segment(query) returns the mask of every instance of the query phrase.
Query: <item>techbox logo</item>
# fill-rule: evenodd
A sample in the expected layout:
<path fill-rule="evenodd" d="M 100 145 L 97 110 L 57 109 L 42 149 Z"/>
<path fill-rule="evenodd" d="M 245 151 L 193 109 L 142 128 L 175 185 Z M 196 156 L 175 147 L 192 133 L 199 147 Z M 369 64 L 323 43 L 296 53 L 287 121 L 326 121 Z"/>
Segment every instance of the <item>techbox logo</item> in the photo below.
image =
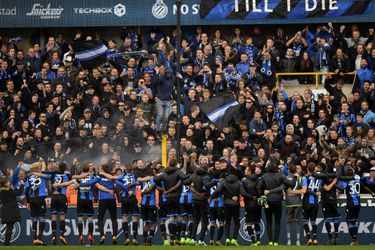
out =
<path fill-rule="evenodd" d="M 113 7 L 93 7 L 77 8 L 73 8 L 75 14 L 113 14 L 119 17 L 121 17 L 125 15 L 126 13 L 126 8 L 124 5 L 119 3 Z"/>

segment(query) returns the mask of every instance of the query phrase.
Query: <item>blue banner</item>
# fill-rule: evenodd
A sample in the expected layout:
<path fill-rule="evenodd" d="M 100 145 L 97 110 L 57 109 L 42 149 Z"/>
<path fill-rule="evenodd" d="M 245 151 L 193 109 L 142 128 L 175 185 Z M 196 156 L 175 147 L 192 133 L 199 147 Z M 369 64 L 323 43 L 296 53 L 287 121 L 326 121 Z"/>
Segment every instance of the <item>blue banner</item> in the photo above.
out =
<path fill-rule="evenodd" d="M 52 0 L 15 0 L 11 1 L 5 0 L 0 0 L 0 26 L 8 28 L 51 27 L 105 27 L 128 26 L 172 26 L 176 24 L 176 9 L 175 0 L 109 0 L 105 1 L 85 0 L 81 1 L 69 0 L 62 1 Z M 374 22 L 375 18 L 372 0 L 237 0 L 202 0 L 182 0 L 181 14 L 181 25 L 230 25 L 253 24 L 300 23 L 353 22 Z"/>
<path fill-rule="evenodd" d="M 202 0 L 200 7 L 200 14 L 201 18 L 208 20 L 233 19 L 243 19 L 248 20 L 252 19 L 275 18 L 298 19 L 322 17 L 331 18 L 331 17 L 346 16 L 365 15 L 373 12 L 373 8 L 371 0 L 208 0 L 210 1 Z"/>
<path fill-rule="evenodd" d="M 362 199 L 362 205 L 359 222 L 358 231 L 358 240 L 360 244 L 375 244 L 375 220 L 374 216 L 375 202 L 371 199 Z M 22 208 L 22 222 L 16 224 L 12 236 L 12 245 L 31 245 L 33 240 L 32 227 L 29 210 Z M 78 245 L 78 231 L 76 209 L 70 206 L 67 215 L 66 236 L 70 245 Z M 346 211 L 346 203 L 340 203 L 339 208 L 339 212 L 342 217 L 339 227 L 339 244 L 349 244 L 351 240 L 345 219 Z M 320 207 L 317 221 L 318 229 L 318 238 L 319 244 L 325 244 L 327 241 L 327 232 L 324 226 L 324 221 L 322 217 L 322 212 Z M 251 242 L 247 233 L 244 215 L 244 209 L 241 209 L 241 223 L 238 242 L 242 245 L 247 245 Z M 285 217 L 286 210 L 284 207 L 281 221 L 282 223 L 281 233 L 279 243 L 286 244 Z M 117 214 L 119 219 L 117 221 L 119 230 L 118 235 L 119 244 L 122 244 L 124 240 L 123 232 L 121 226 L 122 219 L 120 217 L 121 212 L 119 207 Z M 45 243 L 50 244 L 52 232 L 51 227 L 51 220 L 47 220 L 47 225 L 44 234 Z M 267 244 L 268 241 L 266 233 L 264 211 L 261 226 L 261 238 L 262 244 Z M 104 231 L 107 235 L 109 240 L 112 229 L 111 220 L 107 218 L 104 224 Z M 158 245 L 162 244 L 162 240 L 159 226 L 153 239 L 153 244 Z M 99 238 L 98 221 L 94 218 L 94 235 L 96 244 L 98 244 Z M 0 225 L 0 242 L 4 242 L 5 229 L 5 225 Z M 84 223 L 83 231 L 86 236 L 89 229 L 87 223 Z M 138 230 L 138 235 L 142 235 L 143 231 L 142 222 Z M 206 242 L 209 242 L 209 233 L 206 234 Z M 303 236 L 301 244 L 305 244 L 305 239 Z M 142 237 L 139 237 L 140 242 L 142 242 Z M 109 241 L 105 244 L 111 244 Z M 198 227 L 198 232 L 201 230 Z"/>

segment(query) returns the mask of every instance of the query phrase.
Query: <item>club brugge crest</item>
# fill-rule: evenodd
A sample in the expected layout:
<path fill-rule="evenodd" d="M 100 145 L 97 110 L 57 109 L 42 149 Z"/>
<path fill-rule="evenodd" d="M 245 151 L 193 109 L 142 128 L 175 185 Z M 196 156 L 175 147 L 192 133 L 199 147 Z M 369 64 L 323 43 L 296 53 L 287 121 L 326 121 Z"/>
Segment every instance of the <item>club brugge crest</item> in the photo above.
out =
<path fill-rule="evenodd" d="M 19 238 L 21 231 L 21 226 L 19 222 L 16 222 L 13 229 L 10 242 L 14 242 L 15 241 Z M 0 242 L 4 242 L 5 241 L 6 225 L 7 224 L 1 224 L 1 219 L 0 221 Z"/>
<path fill-rule="evenodd" d="M 245 241 L 250 242 L 251 242 L 251 238 L 248 233 L 247 230 L 246 218 L 242 218 L 240 222 L 240 226 L 239 233 L 240 235 Z M 264 233 L 265 229 L 265 227 L 262 219 L 260 225 L 260 230 L 261 234 L 260 237 L 262 237 Z"/>
<path fill-rule="evenodd" d="M 162 19 L 166 17 L 168 13 L 168 6 L 162 1 L 164 0 L 156 0 L 156 2 L 152 7 L 152 13 L 154 17 L 158 19 Z"/>

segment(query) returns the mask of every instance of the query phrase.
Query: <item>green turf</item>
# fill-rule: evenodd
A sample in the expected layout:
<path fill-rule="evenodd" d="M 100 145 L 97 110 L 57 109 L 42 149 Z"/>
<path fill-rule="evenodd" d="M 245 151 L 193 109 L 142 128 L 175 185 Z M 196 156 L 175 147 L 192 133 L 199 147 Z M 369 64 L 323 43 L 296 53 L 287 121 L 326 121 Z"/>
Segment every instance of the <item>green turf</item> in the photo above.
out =
<path fill-rule="evenodd" d="M 221 247 L 214 247 L 206 246 L 208 247 L 194 246 L 195 247 L 187 246 L 176 247 L 158 246 L 145 247 L 143 246 L 113 246 L 105 245 L 103 246 L 88 246 L 90 247 L 82 246 L 52 246 L 54 247 L 49 246 L 45 247 L 41 246 L 18 246 L 3 248 L 6 249 L 19 249 L 23 250 L 44 249 L 53 248 L 53 249 L 82 250 L 86 249 L 97 250 L 101 250 L 109 248 L 115 250 L 119 249 L 136 250 L 150 249 L 151 250 L 159 250 L 178 249 L 180 248 L 185 250 L 190 249 L 194 250 L 201 249 L 201 250 L 206 249 L 214 249 L 233 250 L 237 249 L 241 250 L 248 249 L 256 249 L 260 250 L 273 249 L 287 250 L 292 249 L 307 249 L 312 248 L 310 249 L 342 250 L 349 250 L 354 248 L 360 250 L 375 249 L 375 246 L 368 245 L 348 246 L 339 245 L 335 246 L 320 246 L 316 247 L 312 246 L 307 248 L 307 246 L 302 246 L 298 247 L 294 246 L 281 246 L 275 247 L 271 246 L 249 247 L 250 246 L 230 247 L 225 246 Z"/>

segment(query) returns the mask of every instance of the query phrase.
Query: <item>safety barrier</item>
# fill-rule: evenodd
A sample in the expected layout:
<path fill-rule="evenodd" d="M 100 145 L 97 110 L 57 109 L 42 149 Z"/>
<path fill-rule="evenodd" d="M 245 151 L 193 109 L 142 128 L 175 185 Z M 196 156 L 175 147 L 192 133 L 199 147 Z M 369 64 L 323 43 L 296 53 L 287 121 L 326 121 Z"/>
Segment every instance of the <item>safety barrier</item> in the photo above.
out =
<path fill-rule="evenodd" d="M 361 195 L 361 204 L 362 206 L 358 226 L 358 239 L 361 244 L 375 244 L 375 239 L 374 237 L 375 229 L 374 215 L 373 217 L 375 203 L 373 198 L 369 195 Z M 13 245 L 32 245 L 32 222 L 29 217 L 31 213 L 25 208 L 21 208 L 21 214 L 22 220 L 16 223 L 15 228 L 12 233 L 11 241 Z M 65 235 L 70 245 L 77 245 L 79 234 L 78 231 L 78 222 L 76 216 L 76 206 L 69 206 L 66 217 L 66 230 Z M 338 211 L 342 217 L 339 221 L 339 244 L 350 244 L 350 238 L 348 228 L 345 221 L 346 207 L 346 200 L 342 195 L 338 204 Z M 240 245 L 248 245 L 251 241 L 246 229 L 247 225 L 245 219 L 245 211 L 241 207 L 240 214 L 240 219 L 241 217 L 238 241 Z M 319 243 L 323 243 L 327 241 L 327 232 L 324 226 L 324 221 L 322 213 L 322 207 L 319 206 L 317 222 L 318 238 Z M 46 219 L 46 227 L 43 234 L 46 242 L 50 243 L 52 233 L 51 224 L 51 219 Z M 265 215 L 262 211 L 261 230 L 261 238 L 262 244 L 266 244 L 267 240 L 265 224 Z M 117 212 L 118 217 L 117 221 L 119 230 L 118 235 L 120 243 L 125 241 L 121 225 L 122 221 L 120 217 L 121 211 L 119 206 Z M 160 232 L 160 228 L 158 224 L 153 240 L 153 244 L 160 246 L 163 242 Z M 111 221 L 106 215 L 104 223 L 104 232 L 108 237 L 111 232 Z M 281 232 L 279 241 L 282 245 L 286 243 L 285 223 L 281 224 Z M 94 218 L 94 235 L 96 240 L 98 240 L 99 235 L 97 218 Z M 4 241 L 5 227 L 1 227 L 0 234 L 0 244 Z M 141 219 L 138 230 L 140 236 L 143 232 L 143 224 Z M 88 226 L 86 221 L 83 227 L 83 231 L 86 236 L 88 230 Z M 280 221 L 285 222 L 286 218 L 285 207 Z M 50 218 L 50 209 L 48 209 L 47 218 Z M 301 237 L 302 243 L 305 244 L 305 237 Z M 205 240 L 208 242 L 209 238 L 207 233 Z M 97 211 L 97 207 L 95 205 L 95 215 Z M 201 230 L 199 226 L 198 233 Z M 142 243 L 142 237 L 139 237 L 141 241 Z M 168 220 L 167 227 L 168 229 Z"/>
<path fill-rule="evenodd" d="M 283 76 L 315 76 L 315 88 L 318 89 L 319 87 L 319 76 L 327 75 L 325 76 L 332 75 L 337 75 L 337 73 L 333 72 L 285 72 L 283 73 L 276 73 L 276 82 L 279 83 L 280 83 L 280 77 Z M 356 79 L 356 72 L 350 72 L 346 73 L 342 73 L 346 76 L 354 76 L 353 79 L 353 83 L 352 83 L 354 86 Z"/>

